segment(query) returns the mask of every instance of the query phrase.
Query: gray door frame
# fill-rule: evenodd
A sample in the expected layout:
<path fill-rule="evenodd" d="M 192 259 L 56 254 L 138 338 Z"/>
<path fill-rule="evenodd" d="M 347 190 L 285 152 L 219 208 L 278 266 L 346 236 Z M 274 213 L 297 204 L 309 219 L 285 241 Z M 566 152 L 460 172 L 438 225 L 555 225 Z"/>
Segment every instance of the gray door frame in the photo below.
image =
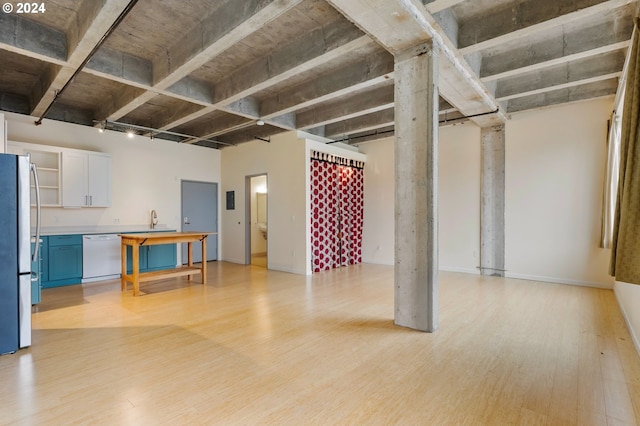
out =
<path fill-rule="evenodd" d="M 251 237 L 252 233 L 251 212 L 252 203 L 251 196 L 251 179 L 256 177 L 265 176 L 267 181 L 267 188 L 269 187 L 268 180 L 268 174 L 265 172 L 245 176 L 245 261 L 245 265 L 251 264 Z M 268 259 L 269 247 L 269 240 L 267 240 L 267 257 Z M 268 226 L 268 216 L 267 214 L 267 228 Z"/>
<path fill-rule="evenodd" d="M 181 208 L 180 227 L 184 232 L 184 209 L 185 203 L 183 190 L 185 183 L 194 183 L 199 184 L 212 185 L 215 187 L 217 196 L 215 200 L 216 206 L 216 219 L 215 223 L 216 231 L 214 232 L 219 232 L 220 222 L 220 201 L 219 184 L 216 182 L 192 180 L 188 179 L 182 179 L 180 186 Z M 219 256 L 219 239 L 217 234 L 215 238 L 207 238 L 207 257 L 210 257 L 210 254 L 214 252 L 211 248 L 211 241 L 215 241 L 215 253 L 216 255 L 214 260 L 218 260 Z M 186 265 L 187 259 L 182 257 L 183 251 L 181 247 L 181 263 Z"/>

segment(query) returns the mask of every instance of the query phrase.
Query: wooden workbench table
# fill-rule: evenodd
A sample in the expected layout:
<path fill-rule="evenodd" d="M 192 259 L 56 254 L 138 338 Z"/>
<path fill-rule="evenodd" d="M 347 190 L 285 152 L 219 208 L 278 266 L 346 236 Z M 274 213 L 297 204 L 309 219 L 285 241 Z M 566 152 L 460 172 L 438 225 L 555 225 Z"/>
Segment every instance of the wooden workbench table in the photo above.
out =
<path fill-rule="evenodd" d="M 133 295 L 137 296 L 139 292 L 139 283 L 160 279 L 187 275 L 190 281 L 193 274 L 201 274 L 202 285 L 206 284 L 206 237 L 212 233 L 204 232 L 157 232 L 152 233 L 120 234 L 121 240 L 121 257 L 122 267 L 121 290 L 125 291 L 127 287 L 127 282 L 133 283 Z M 143 246 L 166 244 L 174 244 L 177 243 L 188 243 L 188 261 L 186 266 L 165 270 L 140 273 L 139 248 Z M 193 265 L 192 251 L 192 243 L 200 241 L 202 245 L 202 260 L 201 267 L 197 267 Z M 132 270 L 130 274 L 127 273 L 127 246 L 132 246 Z"/>

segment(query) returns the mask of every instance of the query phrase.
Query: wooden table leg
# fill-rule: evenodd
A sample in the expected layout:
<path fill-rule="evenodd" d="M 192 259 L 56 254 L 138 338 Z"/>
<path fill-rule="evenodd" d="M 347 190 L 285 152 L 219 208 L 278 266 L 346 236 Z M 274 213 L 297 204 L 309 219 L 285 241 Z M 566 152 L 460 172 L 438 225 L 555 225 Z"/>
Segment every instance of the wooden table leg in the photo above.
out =
<path fill-rule="evenodd" d="M 140 264 L 139 260 L 139 245 L 135 243 L 132 246 L 132 267 L 133 289 L 133 296 L 137 296 L 139 291 L 139 268 Z"/>
<path fill-rule="evenodd" d="M 121 291 L 125 291 L 126 289 L 126 280 L 125 278 L 126 274 L 127 256 L 127 248 L 126 250 L 127 245 L 123 242 L 121 244 Z"/>
<path fill-rule="evenodd" d="M 187 245 L 188 266 L 188 267 L 192 267 L 193 265 L 193 251 L 192 242 L 188 242 Z M 191 281 L 192 279 L 192 275 L 188 275 L 187 277 L 188 281 Z"/>
<path fill-rule="evenodd" d="M 207 240 L 206 236 L 204 236 L 201 241 L 202 247 L 202 263 L 201 267 L 202 283 L 203 285 L 206 284 L 207 278 L 206 272 L 207 270 L 207 265 L 206 244 L 206 240 Z"/>

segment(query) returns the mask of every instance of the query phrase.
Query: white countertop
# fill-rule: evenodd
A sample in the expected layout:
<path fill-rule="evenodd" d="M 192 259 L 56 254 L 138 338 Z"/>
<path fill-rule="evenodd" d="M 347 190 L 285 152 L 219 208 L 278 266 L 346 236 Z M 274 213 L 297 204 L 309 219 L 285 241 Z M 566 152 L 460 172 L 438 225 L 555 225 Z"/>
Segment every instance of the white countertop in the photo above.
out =
<path fill-rule="evenodd" d="M 167 225 L 159 224 L 152 230 L 149 225 L 124 225 L 102 226 L 61 226 L 41 227 L 41 236 L 79 234 L 83 235 L 94 234 L 112 234 L 123 233 L 142 232 L 165 231 L 174 231 L 176 229 L 168 228 Z M 31 228 L 32 235 L 35 235 L 35 229 Z"/>

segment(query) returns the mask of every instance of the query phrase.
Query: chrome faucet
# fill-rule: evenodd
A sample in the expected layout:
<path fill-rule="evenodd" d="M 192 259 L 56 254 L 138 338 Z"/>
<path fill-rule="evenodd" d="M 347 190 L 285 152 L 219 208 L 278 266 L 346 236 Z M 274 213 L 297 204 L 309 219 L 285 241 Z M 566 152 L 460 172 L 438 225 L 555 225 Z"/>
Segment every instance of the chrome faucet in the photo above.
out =
<path fill-rule="evenodd" d="M 152 210 L 151 213 L 151 220 L 150 225 L 151 229 L 155 229 L 155 228 L 158 223 L 158 221 L 157 214 L 155 210 Z"/>

